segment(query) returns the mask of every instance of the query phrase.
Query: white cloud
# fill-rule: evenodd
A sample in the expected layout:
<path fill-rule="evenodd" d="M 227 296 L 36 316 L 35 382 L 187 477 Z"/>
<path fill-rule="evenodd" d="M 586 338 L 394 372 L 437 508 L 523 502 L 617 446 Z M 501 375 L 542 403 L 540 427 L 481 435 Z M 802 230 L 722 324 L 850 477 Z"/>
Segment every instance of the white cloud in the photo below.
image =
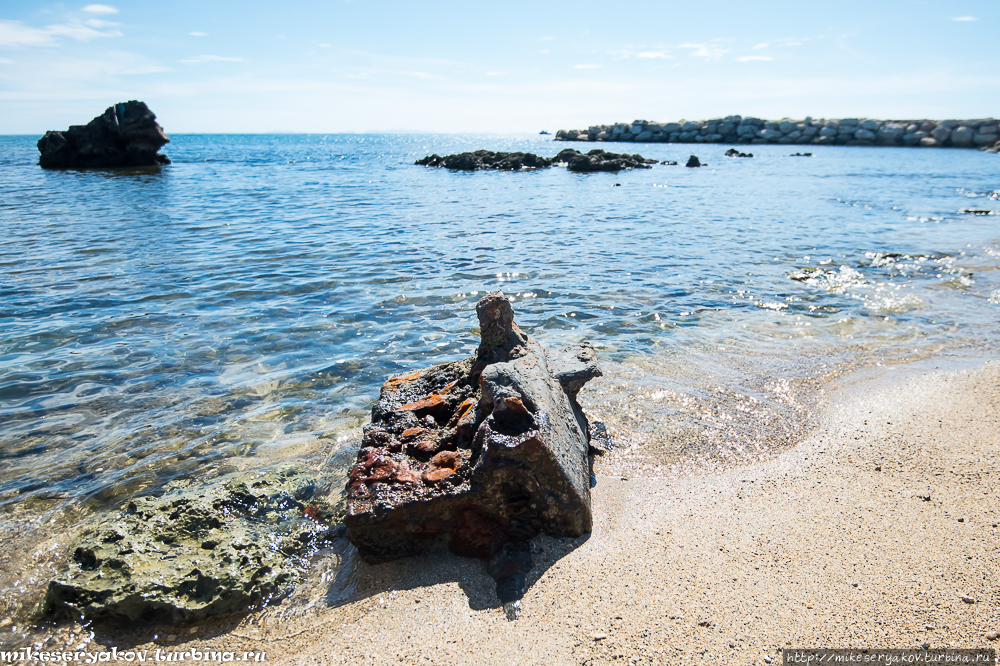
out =
<path fill-rule="evenodd" d="M 544 50 L 540 50 L 539 53 L 543 54 L 547 54 L 551 52 L 550 50 L 546 49 Z"/>
<path fill-rule="evenodd" d="M 242 58 L 234 57 L 226 57 L 214 55 L 201 55 L 180 61 L 185 64 L 198 64 L 212 62 L 242 62 Z"/>
<path fill-rule="evenodd" d="M 664 59 L 673 58 L 673 56 L 664 52 L 649 51 L 645 52 L 638 53 L 636 57 L 642 59 Z"/>
<path fill-rule="evenodd" d="M 752 48 L 756 49 L 760 49 L 768 47 L 769 44 L 766 41 L 762 43 L 757 44 Z"/>
<path fill-rule="evenodd" d="M 682 48 L 693 49 L 689 56 L 710 59 L 717 59 L 728 53 L 728 50 L 720 48 L 714 41 L 709 43 L 697 44 L 690 43 L 682 44 L 678 48 Z"/>
<path fill-rule="evenodd" d="M 538 43 L 555 40 L 555 37 L 551 36 L 548 36 L 537 39 L 536 42 Z"/>
<path fill-rule="evenodd" d="M 967 22 L 978 21 L 979 19 L 975 17 L 969 16 L 963 16 L 957 17 L 951 19 L 952 21 L 963 22 Z"/>
<path fill-rule="evenodd" d="M 202 32 L 198 31 L 193 31 L 189 33 L 190 36 L 199 37 L 206 37 L 210 35 L 207 33 Z"/>
<path fill-rule="evenodd" d="M 122 32 L 111 30 L 101 30 L 78 21 L 60 24 L 54 24 L 41 28 L 27 26 L 18 21 L 0 20 L 0 46 L 13 47 L 36 46 L 53 46 L 57 44 L 60 37 L 64 37 L 81 41 L 88 41 L 95 38 L 121 36 Z M 104 22 L 100 22 L 102 27 L 109 25 Z"/>
<path fill-rule="evenodd" d="M 574 66 L 574 69 L 596 69 L 602 66 L 598 64 L 578 64 Z"/>
<path fill-rule="evenodd" d="M 774 58 L 767 56 L 742 56 L 735 59 L 739 62 L 764 61 L 772 61 Z"/>
<path fill-rule="evenodd" d="M 318 45 L 321 48 L 332 48 L 332 45 L 327 43 L 322 43 Z"/>
<path fill-rule="evenodd" d="M 485 72 L 486 77 L 487 76 L 500 76 L 504 75 L 504 72 L 495 71 Z"/>
<path fill-rule="evenodd" d="M 95 14 L 118 14 L 118 9 L 110 5 L 98 4 L 91 4 L 82 8 L 84 12 Z"/>
<path fill-rule="evenodd" d="M 15 61 L 8 59 L 4 58 L 0 58 L 0 64 L 13 64 L 16 62 Z"/>

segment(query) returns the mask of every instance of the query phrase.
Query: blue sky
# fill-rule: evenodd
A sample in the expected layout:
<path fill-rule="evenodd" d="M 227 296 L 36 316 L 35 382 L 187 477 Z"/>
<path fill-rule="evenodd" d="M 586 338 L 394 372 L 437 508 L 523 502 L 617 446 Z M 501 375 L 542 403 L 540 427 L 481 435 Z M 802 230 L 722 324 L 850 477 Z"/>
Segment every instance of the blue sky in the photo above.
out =
<path fill-rule="evenodd" d="M 36 134 L 89 120 L 117 101 L 146 100 L 168 132 L 337 132 L 397 130 L 520 133 L 622 121 L 696 119 L 734 114 L 779 117 L 971 118 L 1000 115 L 1000 3 L 995 0 L 892 2 L 625 2 L 398 2 L 371 0 L 261 3 L 201 0 L 56 3 L 4 0 L 0 6 L 0 134 Z"/>

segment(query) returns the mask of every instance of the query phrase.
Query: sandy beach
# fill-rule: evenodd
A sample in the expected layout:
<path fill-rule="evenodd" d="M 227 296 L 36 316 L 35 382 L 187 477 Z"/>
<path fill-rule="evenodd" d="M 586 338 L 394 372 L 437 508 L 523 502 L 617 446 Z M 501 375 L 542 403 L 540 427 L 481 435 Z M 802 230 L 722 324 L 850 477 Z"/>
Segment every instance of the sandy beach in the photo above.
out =
<path fill-rule="evenodd" d="M 573 542 L 541 537 L 534 541 L 535 574 L 518 621 L 507 622 L 482 562 L 439 553 L 378 566 L 361 564 L 346 545 L 317 561 L 311 581 L 280 606 L 225 624 L 134 634 L 99 633 L 87 649 L 97 645 L 181 651 L 196 648 L 266 651 L 268 662 L 282 664 L 598 664 L 778 663 L 783 648 L 834 647 L 881 648 L 994 646 L 1000 623 L 1000 410 L 1000 365 L 994 360 L 974 369 L 943 371 L 930 364 L 879 369 L 836 382 L 818 428 L 801 444 L 764 462 L 682 480 L 600 476 L 593 492 L 595 527 L 590 536 Z M 52 639 L 60 641 L 74 627 L 64 627 Z M 328 574 L 344 558 L 340 576 Z"/>

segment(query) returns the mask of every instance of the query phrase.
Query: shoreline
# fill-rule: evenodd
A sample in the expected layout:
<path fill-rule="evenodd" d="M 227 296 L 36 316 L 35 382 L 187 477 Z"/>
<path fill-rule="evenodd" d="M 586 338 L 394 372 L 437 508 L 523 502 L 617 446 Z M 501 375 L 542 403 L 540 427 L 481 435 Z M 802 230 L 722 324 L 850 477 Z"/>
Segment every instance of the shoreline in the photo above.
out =
<path fill-rule="evenodd" d="M 819 426 L 800 444 L 761 462 L 681 479 L 599 477 L 593 495 L 595 525 L 591 535 L 572 541 L 540 536 L 533 544 L 536 566 L 519 621 L 506 622 L 483 562 L 438 553 L 371 567 L 360 562 L 346 545 L 315 560 L 307 583 L 282 604 L 239 620 L 213 622 L 190 629 L 177 627 L 97 636 L 94 645 L 143 648 L 265 650 L 273 663 L 605 664 L 610 663 L 687 663 L 725 658 L 728 664 L 757 664 L 780 659 L 779 647 L 838 647 L 996 647 L 985 636 L 1000 629 L 1000 507 L 995 488 L 1000 471 L 1000 362 L 995 358 L 972 370 L 928 370 L 949 359 L 866 370 L 835 380 Z"/>

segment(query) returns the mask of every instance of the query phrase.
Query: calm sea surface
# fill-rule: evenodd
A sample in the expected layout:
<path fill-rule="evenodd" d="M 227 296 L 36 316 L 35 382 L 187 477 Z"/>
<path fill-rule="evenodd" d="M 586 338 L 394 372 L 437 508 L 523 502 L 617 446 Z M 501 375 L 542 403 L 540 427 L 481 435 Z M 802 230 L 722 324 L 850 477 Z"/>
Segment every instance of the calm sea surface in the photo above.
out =
<path fill-rule="evenodd" d="M 520 326 L 551 346 L 591 339 L 597 346 L 607 375 L 586 388 L 581 400 L 618 447 L 603 469 L 654 474 L 747 460 L 793 442 L 809 419 L 817 386 L 845 368 L 942 353 L 990 353 L 1000 338 L 1000 216 L 962 213 L 963 209 L 1000 211 L 1000 157 L 969 150 L 812 147 L 812 157 L 789 157 L 803 146 L 753 146 L 754 159 L 724 158 L 725 146 L 601 145 L 683 164 L 692 151 L 709 167 L 662 166 L 617 174 L 573 174 L 562 168 L 520 173 L 458 173 L 412 165 L 419 157 L 483 148 L 553 154 L 568 146 L 543 137 L 344 135 L 181 136 L 164 147 L 173 164 L 158 171 L 46 172 L 37 167 L 36 137 L 0 137 L 0 524 L 32 525 L 104 509 L 137 492 L 154 492 L 166 482 L 296 459 L 337 476 L 382 382 L 390 375 L 472 354 L 476 346 L 474 303 L 488 291 L 500 289 L 512 297 Z"/>

